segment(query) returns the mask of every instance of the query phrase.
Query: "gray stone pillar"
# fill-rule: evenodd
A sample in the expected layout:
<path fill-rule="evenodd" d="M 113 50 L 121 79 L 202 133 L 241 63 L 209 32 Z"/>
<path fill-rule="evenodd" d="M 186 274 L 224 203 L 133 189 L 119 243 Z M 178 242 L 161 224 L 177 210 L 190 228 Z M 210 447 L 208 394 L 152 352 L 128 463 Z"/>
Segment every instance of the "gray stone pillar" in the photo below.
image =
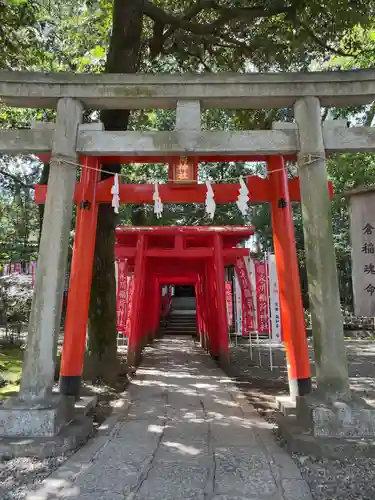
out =
<path fill-rule="evenodd" d="M 176 119 L 175 130 L 180 130 L 201 131 L 201 109 L 199 101 L 178 101 L 176 109 Z"/>
<path fill-rule="evenodd" d="M 301 195 L 301 200 L 309 293 L 315 355 L 316 377 L 319 396 L 329 400 L 348 399 L 349 393 L 348 371 L 344 339 L 335 254 L 332 231 L 331 204 L 328 188 L 328 180 L 325 159 L 325 150 L 322 131 L 320 101 L 314 97 L 307 97 L 296 101 L 294 109 L 295 117 L 299 131 L 299 148 L 298 161 Z"/>
<path fill-rule="evenodd" d="M 372 445 L 375 434 L 375 410 L 350 391 L 338 284 L 336 263 L 332 232 L 331 209 L 328 187 L 328 179 L 325 162 L 325 151 L 322 130 L 320 101 L 314 97 L 305 97 L 295 103 L 294 110 L 299 132 L 299 146 L 298 161 L 308 280 L 315 358 L 317 389 L 309 395 L 297 398 L 297 420 L 292 416 L 281 418 L 279 422 L 279 429 L 293 451 L 301 451 L 318 455 L 334 455 L 338 449 L 341 454 L 348 450 L 352 453 L 354 448 L 356 454 Z M 361 438 L 361 445 L 357 448 L 354 438 Z"/>
<path fill-rule="evenodd" d="M 77 163 L 76 142 L 78 127 L 82 120 L 83 105 L 78 101 L 65 97 L 58 102 L 47 195 L 44 216 L 32 307 L 29 323 L 27 345 L 23 367 L 20 393 L 17 400 L 9 400 L 0 412 L 0 435 L 23 436 L 44 436 L 56 434 L 65 422 L 61 411 L 67 404 L 59 398 L 52 398 L 52 388 L 54 381 L 57 339 L 60 328 L 61 311 L 72 217 L 74 189 L 76 180 L 76 169 L 74 165 L 63 164 L 62 159 Z"/>

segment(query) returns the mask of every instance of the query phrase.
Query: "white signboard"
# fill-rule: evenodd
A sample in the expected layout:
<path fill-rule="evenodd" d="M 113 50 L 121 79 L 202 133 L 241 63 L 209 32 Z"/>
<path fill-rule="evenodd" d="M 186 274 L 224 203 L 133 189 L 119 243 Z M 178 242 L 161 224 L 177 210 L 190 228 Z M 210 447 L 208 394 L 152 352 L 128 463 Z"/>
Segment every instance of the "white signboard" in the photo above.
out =
<path fill-rule="evenodd" d="M 352 276 L 355 314 L 359 316 L 375 317 L 375 188 L 373 187 L 351 195 L 350 200 L 350 223 L 352 250 Z"/>
<path fill-rule="evenodd" d="M 234 276 L 234 281 L 235 287 L 234 285 L 235 307 L 235 333 L 238 335 L 242 335 L 242 298 L 240 284 L 236 274 Z"/>
<path fill-rule="evenodd" d="M 281 319 L 280 306 L 279 289 L 275 255 L 269 253 L 268 265 L 269 269 L 270 293 L 270 305 L 271 327 L 271 339 L 273 343 L 279 344 L 281 341 Z"/>

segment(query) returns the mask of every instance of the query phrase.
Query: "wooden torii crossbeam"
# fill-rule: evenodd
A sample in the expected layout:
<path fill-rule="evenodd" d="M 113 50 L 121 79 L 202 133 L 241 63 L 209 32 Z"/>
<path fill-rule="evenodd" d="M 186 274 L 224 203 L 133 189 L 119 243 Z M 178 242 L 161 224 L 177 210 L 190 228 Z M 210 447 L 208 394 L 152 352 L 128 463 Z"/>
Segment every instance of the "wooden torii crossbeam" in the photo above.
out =
<path fill-rule="evenodd" d="M 202 184 L 195 185 L 177 189 L 169 184 L 159 184 L 159 190 L 160 196 L 163 203 L 204 203 L 206 194 L 206 186 Z M 150 184 L 120 184 L 120 202 L 128 204 L 153 204 L 154 185 Z M 272 193 L 269 179 L 261 178 L 257 176 L 247 176 L 246 183 L 249 190 L 250 203 L 263 203 L 272 201 Z M 212 184 L 216 203 L 234 203 L 237 199 L 240 186 L 238 183 L 229 184 L 225 183 L 222 184 Z M 113 182 L 112 178 L 97 182 L 96 203 L 111 203 L 112 198 L 111 189 Z M 288 185 L 290 200 L 294 202 L 301 202 L 299 180 L 299 178 L 288 179 Z M 39 204 L 45 203 L 47 192 L 47 185 L 35 185 L 35 202 Z M 85 186 L 80 182 L 75 185 L 74 202 L 77 204 L 85 200 Z M 331 181 L 329 184 L 330 196 L 333 197 L 333 187 Z"/>
<path fill-rule="evenodd" d="M 204 203 L 206 195 L 206 185 L 198 184 L 195 178 L 194 182 L 187 183 L 178 189 L 171 182 L 159 185 L 159 192 L 163 203 Z M 145 183 L 134 183 L 130 184 L 120 183 L 120 203 L 133 204 L 153 204 L 154 185 Z M 246 184 L 249 191 L 250 203 L 272 202 L 272 190 L 269 179 L 249 174 L 246 178 Z M 87 162 L 95 168 L 105 167 L 106 163 L 152 163 L 157 161 L 170 164 L 171 159 L 167 157 L 150 158 L 146 157 L 141 160 L 137 157 L 101 157 L 87 157 Z M 215 197 L 215 202 L 220 204 L 233 203 L 237 201 L 240 183 L 214 183 L 212 187 Z M 109 178 L 102 181 L 98 180 L 96 184 L 95 199 L 96 203 L 111 203 L 112 199 L 111 191 L 113 180 Z M 259 155 L 256 159 L 247 157 L 223 156 L 216 155 L 211 161 L 243 162 L 252 161 L 267 162 L 267 156 Z M 301 202 L 299 177 L 288 179 L 288 186 L 290 201 Z M 86 185 L 82 181 L 75 184 L 74 199 L 75 205 L 85 200 Z M 34 200 L 38 204 L 45 203 L 47 192 L 47 185 L 37 184 L 35 188 Z M 51 155 L 37 155 L 44 163 L 49 161 Z M 333 198 L 333 185 L 330 181 L 328 185 L 330 198 Z"/>

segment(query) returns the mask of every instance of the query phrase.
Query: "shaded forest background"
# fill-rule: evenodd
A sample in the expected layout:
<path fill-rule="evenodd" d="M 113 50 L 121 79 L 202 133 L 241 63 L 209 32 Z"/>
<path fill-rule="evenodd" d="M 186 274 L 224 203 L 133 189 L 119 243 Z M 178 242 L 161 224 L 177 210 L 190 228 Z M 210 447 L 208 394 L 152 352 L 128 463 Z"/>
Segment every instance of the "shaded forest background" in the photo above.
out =
<path fill-rule="evenodd" d="M 135 72 L 156 73 L 169 72 L 334 71 L 375 67 L 375 2 L 354 0 L 266 0 L 262 2 L 255 0 L 88 0 L 77 2 L 73 0 L 0 0 L 0 69 L 8 70 L 130 73 Z M 155 219 L 152 206 L 122 206 L 119 217 L 115 216 L 111 207 L 100 206 L 98 236 L 97 241 L 89 327 L 91 359 L 111 362 L 115 353 L 116 334 L 115 321 L 115 288 L 113 258 L 114 228 L 116 224 L 209 224 L 202 205 L 166 205 L 162 220 Z M 21 262 L 36 257 L 42 213 L 33 202 L 33 184 L 48 180 L 48 165 L 44 166 L 34 157 L 2 157 L 0 161 L 0 262 Z M 341 194 L 353 187 L 375 183 L 375 159 L 373 154 L 342 154 L 330 158 L 328 162 L 329 176 L 334 185 L 335 195 L 332 205 L 334 234 L 342 304 L 344 308 L 351 310 L 352 300 L 349 227 L 347 203 Z M 133 112 L 112 110 L 99 113 L 95 110 L 86 110 L 85 121 L 101 118 L 107 130 L 171 130 L 174 126 L 175 112 L 151 109 Z M 203 129 L 268 129 L 274 121 L 293 121 L 293 109 L 271 110 L 246 111 L 208 110 L 203 115 Z M 269 207 L 265 204 L 253 206 L 248 217 L 244 219 L 234 204 L 217 206 L 214 224 L 254 224 L 257 228 L 261 249 L 272 252 L 272 232 Z M 235 182 L 239 175 L 250 173 L 265 175 L 264 164 L 221 163 L 201 165 L 199 177 L 217 182 Z M 47 109 L 32 110 L 10 108 L 0 101 L 0 127 L 28 128 L 33 120 L 52 121 L 55 111 Z M 141 183 L 167 180 L 167 167 L 163 165 L 111 165 L 111 172 L 122 172 L 125 182 Z M 332 108 L 322 109 L 322 120 L 345 118 L 352 125 L 374 125 L 375 107 L 375 103 L 366 107 Z M 308 308 L 301 213 L 297 204 L 294 208 L 294 221 L 305 308 Z M 288 166 L 290 176 L 298 175 L 294 164 Z"/>

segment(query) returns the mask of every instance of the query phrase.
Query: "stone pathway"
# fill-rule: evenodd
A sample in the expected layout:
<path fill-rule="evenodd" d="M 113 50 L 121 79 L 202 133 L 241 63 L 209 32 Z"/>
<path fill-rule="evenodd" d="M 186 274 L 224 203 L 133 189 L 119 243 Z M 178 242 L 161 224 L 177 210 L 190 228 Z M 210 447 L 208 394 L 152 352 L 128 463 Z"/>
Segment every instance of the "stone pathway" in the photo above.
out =
<path fill-rule="evenodd" d="M 129 388 L 130 406 L 125 410 L 119 410 L 110 420 L 98 436 L 84 447 L 40 485 L 38 490 L 27 494 L 27 500 L 263 500 L 311 500 L 311 493 L 290 456 L 277 445 L 267 424 L 210 358 L 187 337 L 165 338 L 146 350 L 143 362 Z"/>

